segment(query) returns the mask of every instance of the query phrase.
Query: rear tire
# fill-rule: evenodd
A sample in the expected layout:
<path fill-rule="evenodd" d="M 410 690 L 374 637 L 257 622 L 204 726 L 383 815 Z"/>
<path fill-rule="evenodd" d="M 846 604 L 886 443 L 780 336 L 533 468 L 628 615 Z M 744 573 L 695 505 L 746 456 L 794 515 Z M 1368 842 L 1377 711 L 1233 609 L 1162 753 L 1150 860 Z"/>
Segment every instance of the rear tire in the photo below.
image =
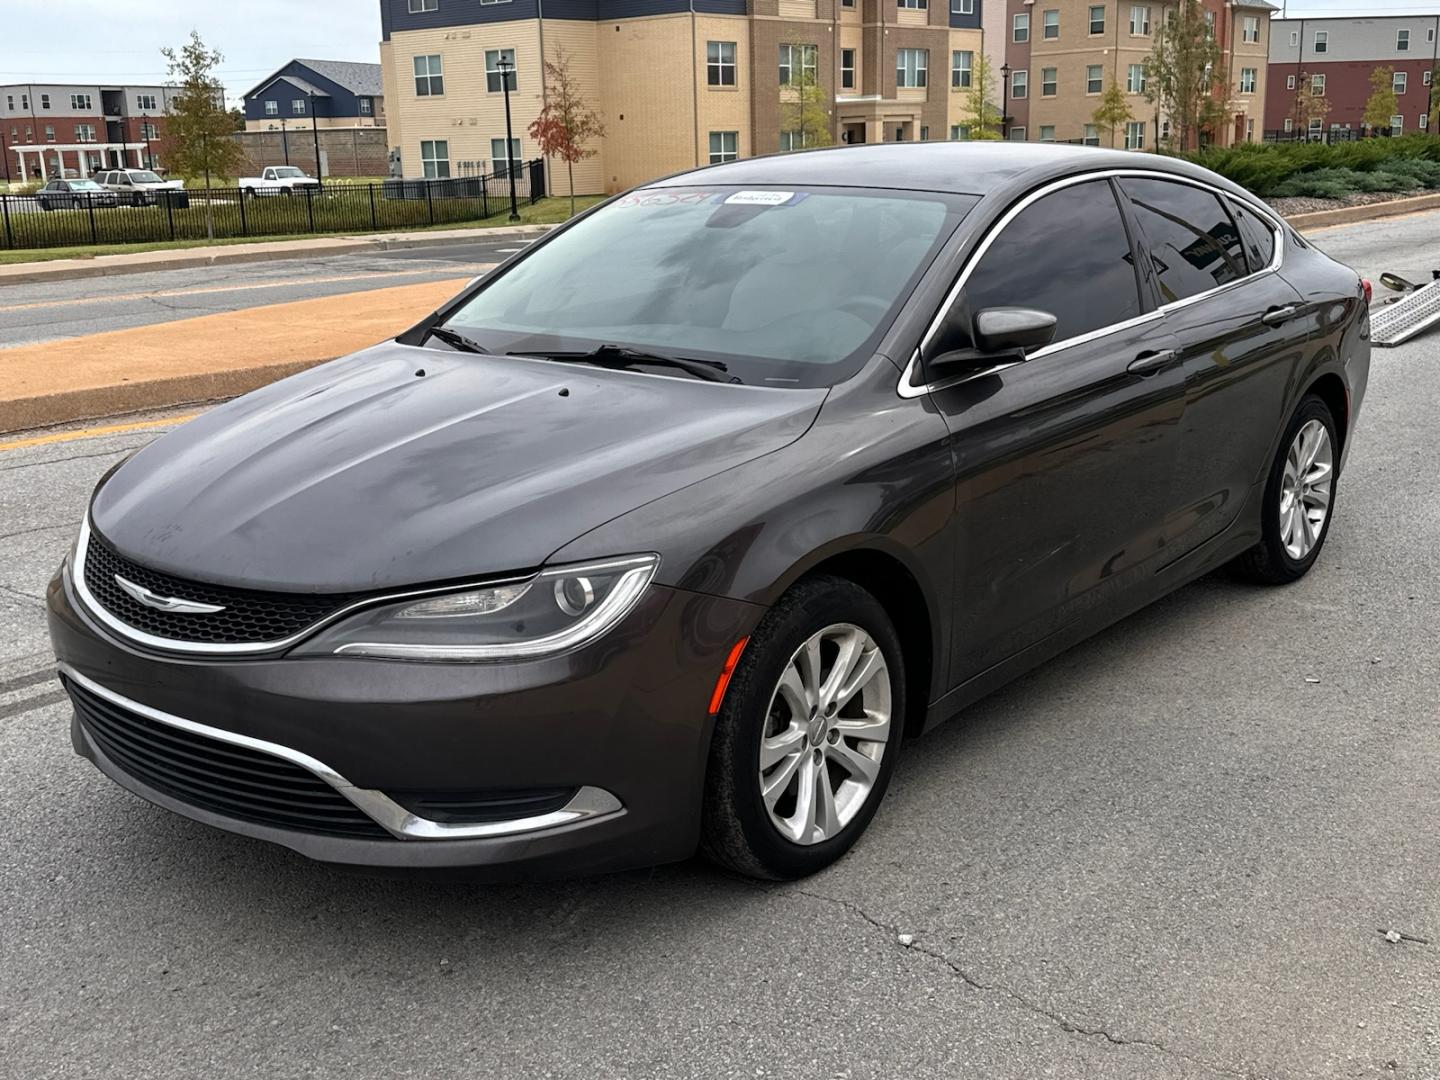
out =
<path fill-rule="evenodd" d="M 1289 584 L 1302 578 L 1316 562 L 1325 542 L 1333 515 L 1338 479 L 1339 451 L 1335 419 L 1323 399 L 1313 394 L 1303 398 L 1286 429 L 1268 475 L 1262 502 L 1262 540 L 1231 563 L 1232 572 L 1242 579 L 1261 584 Z"/>
<path fill-rule="evenodd" d="M 843 856 L 869 825 L 887 788 L 901 742 L 906 706 L 904 660 L 898 636 L 884 609 L 871 594 L 846 579 L 823 575 L 801 581 L 778 601 L 751 636 L 727 690 L 711 744 L 703 807 L 701 849 L 708 858 L 744 876 L 781 881 L 813 874 Z"/>

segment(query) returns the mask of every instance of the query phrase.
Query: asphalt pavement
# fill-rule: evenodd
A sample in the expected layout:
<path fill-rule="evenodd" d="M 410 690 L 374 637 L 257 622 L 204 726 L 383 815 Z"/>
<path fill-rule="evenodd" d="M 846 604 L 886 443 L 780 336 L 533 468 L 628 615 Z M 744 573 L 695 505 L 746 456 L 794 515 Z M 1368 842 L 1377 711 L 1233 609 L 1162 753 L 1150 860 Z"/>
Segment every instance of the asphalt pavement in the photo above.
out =
<path fill-rule="evenodd" d="M 66 281 L 13 285 L 0 289 L 0 348 L 167 322 L 188 317 L 475 274 L 509 257 L 530 242 L 530 237 L 486 238 L 481 235 L 472 243 L 247 264 L 234 264 Z"/>
<path fill-rule="evenodd" d="M 738 882 L 696 862 L 597 880 L 486 888 L 351 877 L 162 812 L 122 792 L 69 750 L 68 711 L 48 673 L 41 597 L 99 475 L 163 427 L 0 450 L 0 1050 L 0 1077 L 757 1077 L 1269 1078 L 1440 1076 L 1440 505 L 1440 333 L 1376 357 L 1326 552 L 1307 579 L 1285 590 L 1245 587 L 1216 576 L 1194 584 L 1054 661 L 904 751 L 889 797 L 866 837 L 842 863 L 806 882 L 765 886 Z M 1440 251 L 1440 214 L 1329 230 L 1312 239 L 1374 278 L 1382 269 L 1425 277 Z M 215 270 L 221 284 L 248 270 Z"/>

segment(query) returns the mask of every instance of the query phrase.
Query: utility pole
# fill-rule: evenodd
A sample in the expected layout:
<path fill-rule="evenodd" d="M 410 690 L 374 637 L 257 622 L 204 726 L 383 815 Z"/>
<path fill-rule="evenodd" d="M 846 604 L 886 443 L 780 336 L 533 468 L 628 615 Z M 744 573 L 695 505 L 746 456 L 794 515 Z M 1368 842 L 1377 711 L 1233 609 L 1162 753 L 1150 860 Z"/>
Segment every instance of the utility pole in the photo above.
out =
<path fill-rule="evenodd" d="M 285 165 L 291 165 L 288 144 L 287 120 L 283 115 L 280 119 L 280 123 L 282 131 L 282 145 Z"/>
<path fill-rule="evenodd" d="M 517 222 L 521 220 L 518 209 L 514 169 L 515 161 L 512 155 L 513 142 L 511 120 L 510 95 L 510 79 L 515 66 L 513 62 L 506 59 L 503 53 L 497 64 L 502 77 L 506 126 L 506 170 L 509 183 L 509 191 L 511 208 L 509 222 Z"/>
<path fill-rule="evenodd" d="M 312 131 L 314 139 L 316 178 L 323 180 L 323 174 L 318 133 L 318 119 L 316 111 L 315 97 L 313 91 L 309 95 L 309 104 L 312 122 Z"/>

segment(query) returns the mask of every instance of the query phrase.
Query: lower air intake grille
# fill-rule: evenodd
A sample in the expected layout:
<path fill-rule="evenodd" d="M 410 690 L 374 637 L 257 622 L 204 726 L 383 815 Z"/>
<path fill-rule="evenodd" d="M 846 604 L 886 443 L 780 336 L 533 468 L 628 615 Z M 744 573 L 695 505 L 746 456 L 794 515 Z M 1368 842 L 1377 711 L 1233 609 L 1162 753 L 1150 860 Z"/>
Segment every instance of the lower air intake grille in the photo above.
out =
<path fill-rule="evenodd" d="M 233 819 L 299 832 L 374 839 L 394 838 L 323 780 L 295 764 L 261 752 L 221 742 L 155 721 L 105 700 L 69 679 L 63 680 L 83 727 L 95 745 L 120 769 L 150 787 L 187 804 Z"/>

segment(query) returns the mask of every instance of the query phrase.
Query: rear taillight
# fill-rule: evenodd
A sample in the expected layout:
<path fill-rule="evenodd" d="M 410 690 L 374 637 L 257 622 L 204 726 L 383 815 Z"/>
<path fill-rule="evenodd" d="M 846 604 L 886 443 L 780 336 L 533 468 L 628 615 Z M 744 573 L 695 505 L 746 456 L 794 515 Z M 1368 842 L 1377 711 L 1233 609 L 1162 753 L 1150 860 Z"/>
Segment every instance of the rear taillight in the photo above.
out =
<path fill-rule="evenodd" d="M 1370 280 L 1361 278 L 1361 283 L 1365 300 L 1368 306 L 1372 301 L 1373 293 L 1373 287 Z"/>

